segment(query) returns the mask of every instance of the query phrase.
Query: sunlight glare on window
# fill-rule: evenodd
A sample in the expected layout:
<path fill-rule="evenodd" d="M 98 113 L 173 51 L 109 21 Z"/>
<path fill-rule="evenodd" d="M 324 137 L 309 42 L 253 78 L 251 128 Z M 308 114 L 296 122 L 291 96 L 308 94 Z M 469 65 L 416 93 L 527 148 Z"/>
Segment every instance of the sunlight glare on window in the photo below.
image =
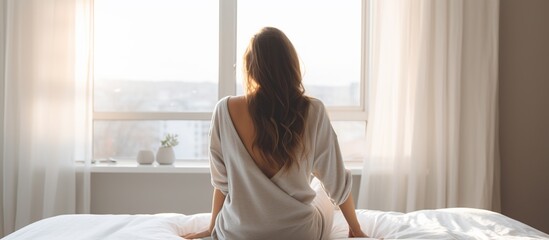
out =
<path fill-rule="evenodd" d="M 95 0 L 94 7 L 94 85 L 94 103 L 95 111 L 110 112 L 121 111 L 132 112 L 168 112 L 211 111 L 218 99 L 217 90 L 218 82 L 219 8 L 217 0 L 184 1 L 176 0 Z"/>

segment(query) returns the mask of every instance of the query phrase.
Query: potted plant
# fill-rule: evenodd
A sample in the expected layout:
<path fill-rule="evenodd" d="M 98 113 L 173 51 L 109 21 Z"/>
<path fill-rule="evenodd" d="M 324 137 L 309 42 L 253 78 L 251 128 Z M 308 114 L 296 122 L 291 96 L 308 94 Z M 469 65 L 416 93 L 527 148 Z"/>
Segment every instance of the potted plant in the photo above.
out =
<path fill-rule="evenodd" d="M 167 134 L 161 142 L 161 146 L 158 150 L 156 157 L 156 161 L 160 164 L 164 165 L 173 164 L 175 160 L 175 154 L 173 148 L 174 146 L 178 145 L 178 135 L 176 134 Z"/>

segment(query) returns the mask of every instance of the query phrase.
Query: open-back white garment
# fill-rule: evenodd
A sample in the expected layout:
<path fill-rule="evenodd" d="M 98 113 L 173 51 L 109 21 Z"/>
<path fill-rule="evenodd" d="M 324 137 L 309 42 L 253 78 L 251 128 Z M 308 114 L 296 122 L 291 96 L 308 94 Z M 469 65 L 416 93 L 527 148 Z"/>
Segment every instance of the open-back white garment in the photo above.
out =
<path fill-rule="evenodd" d="M 261 171 L 247 151 L 232 122 L 228 109 L 228 96 L 219 101 L 213 114 L 210 135 L 210 161 L 213 186 L 223 192 L 226 197 L 223 207 L 217 217 L 214 231 L 211 236 L 215 239 L 328 239 L 332 224 L 333 204 L 341 205 L 347 198 L 351 190 L 352 180 L 350 172 L 344 168 L 336 134 L 332 127 L 322 102 L 313 98 L 306 119 L 304 141 L 309 153 L 299 163 L 299 168 L 295 165 L 287 171 L 281 170 L 270 179 Z M 317 194 L 310 186 L 313 176 L 319 179 L 332 202 L 320 200 Z"/>

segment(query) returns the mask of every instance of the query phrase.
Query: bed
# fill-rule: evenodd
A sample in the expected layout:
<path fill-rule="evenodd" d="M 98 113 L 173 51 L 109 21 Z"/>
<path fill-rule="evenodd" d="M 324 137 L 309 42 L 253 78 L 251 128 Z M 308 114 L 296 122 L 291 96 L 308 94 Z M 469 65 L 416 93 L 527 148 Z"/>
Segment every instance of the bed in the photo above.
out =
<path fill-rule="evenodd" d="M 466 208 L 446 208 L 448 209 L 426 210 L 405 213 L 376 211 L 370 210 L 357 210 L 357 215 L 364 231 L 372 238 L 399 239 L 537 239 L 549 239 L 548 235 L 527 225 L 500 214 L 485 210 Z M 183 239 L 178 236 L 190 231 L 198 231 L 207 228 L 211 214 L 203 213 L 194 215 L 172 214 L 138 215 L 62 215 L 41 220 L 27 226 L 5 237 L 4 240 L 27 239 L 72 239 Z M 343 216 L 339 211 L 335 213 L 331 239 L 346 239 L 348 229 Z"/>

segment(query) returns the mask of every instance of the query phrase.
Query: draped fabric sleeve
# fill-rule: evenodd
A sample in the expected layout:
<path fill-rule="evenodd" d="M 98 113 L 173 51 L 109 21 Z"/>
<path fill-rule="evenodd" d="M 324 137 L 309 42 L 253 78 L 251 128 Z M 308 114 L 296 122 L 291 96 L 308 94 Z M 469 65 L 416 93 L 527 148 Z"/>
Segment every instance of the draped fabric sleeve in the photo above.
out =
<path fill-rule="evenodd" d="M 210 141 L 209 142 L 209 157 L 211 177 L 211 181 L 214 188 L 219 189 L 226 196 L 228 192 L 228 184 L 227 171 L 225 163 L 223 159 L 222 148 L 220 136 L 220 128 L 221 114 L 219 114 L 221 106 L 222 100 L 216 107 L 213 113 L 211 123 L 209 134 Z"/>
<path fill-rule="evenodd" d="M 345 168 L 342 157 L 336 133 L 335 133 L 326 112 L 324 105 L 320 102 L 317 110 L 315 108 L 318 119 L 317 126 L 317 135 L 315 141 L 314 154 L 313 175 L 321 181 L 325 190 L 328 195 L 336 205 L 342 204 L 348 197 L 351 191 L 352 185 L 352 176 L 350 171 Z"/>

